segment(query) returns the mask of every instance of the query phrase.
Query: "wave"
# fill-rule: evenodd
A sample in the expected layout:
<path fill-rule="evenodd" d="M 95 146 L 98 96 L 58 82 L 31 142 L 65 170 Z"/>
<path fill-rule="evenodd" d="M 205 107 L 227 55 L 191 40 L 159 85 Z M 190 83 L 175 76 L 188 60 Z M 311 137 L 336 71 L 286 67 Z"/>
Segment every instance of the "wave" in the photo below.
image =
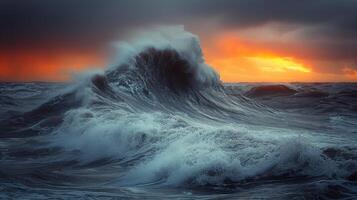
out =
<path fill-rule="evenodd" d="M 309 180 L 318 177 L 324 177 L 328 179 L 352 177 L 350 171 L 357 171 L 357 160 L 337 160 L 327 154 L 324 146 L 317 146 L 307 138 L 313 138 L 316 133 L 310 129 L 302 129 L 307 123 L 259 103 L 243 94 L 230 94 L 223 86 L 218 74 L 204 61 L 198 38 L 180 28 L 159 30 L 136 39 L 135 42 L 121 43 L 119 50 L 120 57 L 116 63 L 103 72 L 92 74 L 80 81 L 69 89 L 29 112 L 24 113 L 1 124 L 4 128 L 1 138 L 21 138 L 24 143 L 21 147 L 8 144 L 8 155 L 18 155 L 13 159 L 4 160 L 1 172 L 5 167 L 16 165 L 11 173 L 17 174 L 26 167 L 32 172 L 40 169 L 46 171 L 40 179 L 69 175 L 75 169 L 107 168 L 112 173 L 110 178 L 103 178 L 107 184 L 113 184 L 121 186 L 144 185 L 165 185 L 181 187 L 236 185 L 266 180 L 283 180 L 292 178 Z M 297 91 L 281 85 L 255 88 L 248 92 L 248 96 L 281 95 L 294 95 Z M 57 165 L 62 162 L 62 174 L 50 166 L 47 170 L 43 165 Z M 28 163 L 24 156 L 35 161 Z"/>
<path fill-rule="evenodd" d="M 264 85 L 260 86 L 257 86 L 252 88 L 244 94 L 248 95 L 246 96 L 254 97 L 273 96 L 287 96 L 296 94 L 297 92 L 296 90 L 292 89 L 285 85 Z"/>

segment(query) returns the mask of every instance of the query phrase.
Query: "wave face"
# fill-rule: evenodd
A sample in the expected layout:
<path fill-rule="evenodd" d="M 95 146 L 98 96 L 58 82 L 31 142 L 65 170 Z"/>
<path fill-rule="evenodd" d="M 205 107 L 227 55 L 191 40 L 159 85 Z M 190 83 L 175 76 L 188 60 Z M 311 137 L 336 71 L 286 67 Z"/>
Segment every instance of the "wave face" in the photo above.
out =
<path fill-rule="evenodd" d="M 5 107 L 0 123 L 1 151 L 0 179 L 1 197 L 56 198 L 79 198 L 85 196 L 92 198 L 196 198 L 290 198 L 295 196 L 309 198 L 352 198 L 356 193 L 357 153 L 357 123 L 356 84 L 293 84 L 283 85 L 223 84 L 214 70 L 204 62 L 198 37 L 179 28 L 169 28 L 143 34 L 126 43 L 120 43 L 118 60 L 105 71 L 88 75 L 73 84 L 55 84 L 33 83 L 16 84 L 8 83 L 1 84 L 1 106 Z M 32 95 L 23 96 L 24 90 Z"/>

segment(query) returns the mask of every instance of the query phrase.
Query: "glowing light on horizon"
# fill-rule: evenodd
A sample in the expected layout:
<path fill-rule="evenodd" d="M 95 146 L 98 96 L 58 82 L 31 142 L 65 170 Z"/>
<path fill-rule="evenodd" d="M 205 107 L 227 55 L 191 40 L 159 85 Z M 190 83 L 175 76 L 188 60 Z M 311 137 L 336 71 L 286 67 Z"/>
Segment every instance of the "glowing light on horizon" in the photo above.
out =
<path fill-rule="evenodd" d="M 211 40 L 208 46 L 204 46 L 203 51 L 208 64 L 212 65 L 219 73 L 223 81 L 232 82 L 261 82 L 259 81 L 268 82 L 275 81 L 279 82 L 292 81 L 310 81 L 314 75 L 313 68 L 309 66 L 306 62 L 295 58 L 292 56 L 282 55 L 268 48 L 270 47 L 258 46 L 239 40 L 239 38 L 228 35 Z"/>
<path fill-rule="evenodd" d="M 248 59 L 249 59 L 256 63 L 263 71 L 272 72 L 280 72 L 293 71 L 307 73 L 311 72 L 311 69 L 310 69 L 302 64 L 295 61 L 291 58 L 281 57 L 248 57 Z"/>
<path fill-rule="evenodd" d="M 58 53 L 50 54 L 52 53 L 45 54 L 42 52 L 16 52 L 8 54 L 0 52 L 0 81 L 66 81 L 70 80 L 72 75 L 79 72 L 104 66 L 105 62 L 104 59 L 94 54 L 78 53 Z"/>

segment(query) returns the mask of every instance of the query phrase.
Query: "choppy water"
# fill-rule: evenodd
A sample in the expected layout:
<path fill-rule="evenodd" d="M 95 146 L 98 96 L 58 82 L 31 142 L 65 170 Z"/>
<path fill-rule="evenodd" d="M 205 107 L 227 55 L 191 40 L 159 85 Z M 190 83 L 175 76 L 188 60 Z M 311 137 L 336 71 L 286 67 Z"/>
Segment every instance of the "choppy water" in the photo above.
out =
<path fill-rule="evenodd" d="M 263 198 L 292 199 L 357 198 L 357 84 L 316 83 L 266 84 L 225 84 L 219 81 L 219 75 L 204 63 L 197 38 L 185 32 L 178 35 L 160 35 L 160 44 L 144 41 L 125 45 L 125 52 L 130 52 L 114 66 L 103 72 L 89 75 L 73 83 L 0 83 L 0 198 L 21 199 L 46 199 L 50 198 L 77 199 L 89 198 L 108 199 L 114 198 L 183 199 L 221 199 L 236 198 L 259 199 Z"/>

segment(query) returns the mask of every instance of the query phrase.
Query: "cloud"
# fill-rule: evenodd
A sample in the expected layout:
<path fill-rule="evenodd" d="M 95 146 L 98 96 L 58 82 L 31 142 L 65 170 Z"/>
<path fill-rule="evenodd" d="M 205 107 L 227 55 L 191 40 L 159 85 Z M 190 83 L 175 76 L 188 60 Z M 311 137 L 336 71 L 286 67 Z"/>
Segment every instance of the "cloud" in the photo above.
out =
<path fill-rule="evenodd" d="M 266 45 L 280 52 L 294 54 L 306 59 L 317 61 L 339 60 L 350 63 L 350 69 L 357 69 L 357 1 L 353 0 L 268 0 L 169 0 L 102 0 L 89 0 L 85 1 L 75 0 L 48 1 L 36 0 L 2 0 L 0 4 L 0 50 L 24 48 L 33 49 L 33 48 L 42 49 L 71 48 L 80 51 L 84 49 L 94 49 L 101 51 L 111 41 L 120 37 L 132 29 L 159 24 L 183 24 L 190 30 L 203 37 L 227 31 L 237 32 L 239 36 L 249 29 L 252 34 L 259 33 L 251 30 L 257 27 L 266 27 L 265 31 L 273 27 L 273 35 L 263 35 L 255 41 L 249 41 Z M 279 41 L 280 36 L 289 35 L 289 40 Z M 337 64 L 336 66 L 330 68 L 341 68 Z M 277 23 L 279 26 L 270 26 Z"/>
<path fill-rule="evenodd" d="M 1 34 L 2 37 L 6 36 L 13 39 L 24 38 L 38 38 L 56 36 L 64 37 L 68 39 L 82 37 L 105 36 L 115 32 L 122 31 L 133 26 L 140 26 L 155 23 L 174 23 L 191 24 L 191 21 L 217 19 L 222 26 L 234 28 L 248 26 L 255 26 L 270 22 L 293 23 L 311 25 L 320 25 L 329 27 L 328 34 L 332 37 L 356 37 L 357 29 L 355 25 L 357 21 L 357 1 L 349 0 L 317 0 L 313 1 L 307 0 L 296 1 L 292 0 L 239 0 L 235 1 L 227 0 L 175 0 L 171 1 L 161 0 L 150 0 L 146 1 L 136 0 L 106 0 L 102 1 L 94 0 L 83 1 L 75 0 L 50 1 L 34 0 L 21 1 L 17 0 L 5 0 L 0 3 L 1 25 L 4 29 Z"/>

